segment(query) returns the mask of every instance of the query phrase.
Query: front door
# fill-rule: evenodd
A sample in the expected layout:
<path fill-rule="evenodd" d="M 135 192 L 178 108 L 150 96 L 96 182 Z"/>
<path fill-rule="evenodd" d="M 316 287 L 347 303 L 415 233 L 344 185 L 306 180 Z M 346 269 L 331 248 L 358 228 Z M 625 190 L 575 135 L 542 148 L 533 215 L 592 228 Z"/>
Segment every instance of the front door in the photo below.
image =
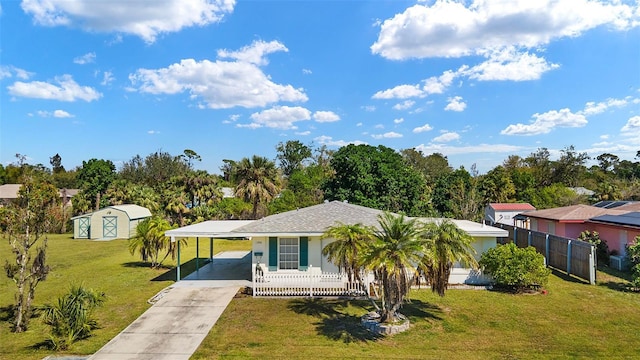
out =
<path fill-rule="evenodd" d="M 106 238 L 115 238 L 117 235 L 117 217 L 113 216 L 107 216 L 103 217 L 103 237 Z"/>

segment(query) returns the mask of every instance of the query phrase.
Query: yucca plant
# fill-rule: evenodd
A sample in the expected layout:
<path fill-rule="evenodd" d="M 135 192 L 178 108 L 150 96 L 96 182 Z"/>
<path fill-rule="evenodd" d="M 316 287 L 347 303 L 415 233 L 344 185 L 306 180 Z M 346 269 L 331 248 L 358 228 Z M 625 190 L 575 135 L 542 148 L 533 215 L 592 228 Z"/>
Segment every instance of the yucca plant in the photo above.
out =
<path fill-rule="evenodd" d="M 52 349 L 59 350 L 67 349 L 73 342 L 89 337 L 92 331 L 99 326 L 92 315 L 95 308 L 103 304 L 106 298 L 105 294 L 82 286 L 72 285 L 68 293 L 58 298 L 56 303 L 52 304 L 47 304 L 42 307 L 42 318 L 43 322 L 51 327 L 51 332 L 49 342 Z"/>

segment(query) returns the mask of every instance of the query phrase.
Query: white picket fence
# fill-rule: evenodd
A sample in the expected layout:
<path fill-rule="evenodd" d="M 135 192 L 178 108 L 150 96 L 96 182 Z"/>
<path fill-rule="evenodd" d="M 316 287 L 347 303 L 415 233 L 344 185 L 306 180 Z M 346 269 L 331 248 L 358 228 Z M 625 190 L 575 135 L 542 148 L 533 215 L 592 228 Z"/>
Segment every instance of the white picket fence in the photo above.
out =
<path fill-rule="evenodd" d="M 256 272 L 256 268 L 253 264 L 253 296 L 307 296 L 311 297 L 318 296 L 363 296 L 368 294 L 369 284 L 365 282 L 365 284 L 349 282 L 346 274 L 321 272 L 316 269 L 311 269 L 307 271 L 291 272 L 274 272 L 265 270 Z"/>

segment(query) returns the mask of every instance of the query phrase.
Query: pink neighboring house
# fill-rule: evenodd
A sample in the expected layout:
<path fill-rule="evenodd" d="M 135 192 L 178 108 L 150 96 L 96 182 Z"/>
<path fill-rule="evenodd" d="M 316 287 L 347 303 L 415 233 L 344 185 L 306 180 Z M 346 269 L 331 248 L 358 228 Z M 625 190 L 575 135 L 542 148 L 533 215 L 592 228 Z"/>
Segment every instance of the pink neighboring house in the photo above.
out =
<path fill-rule="evenodd" d="M 576 205 L 528 212 L 524 215 L 530 218 L 531 230 L 538 231 L 570 238 L 577 239 L 582 231 L 597 231 L 602 239 L 607 243 L 610 251 L 615 251 L 621 256 L 625 256 L 625 246 L 634 243 L 636 236 L 640 235 L 640 213 L 634 212 L 640 210 L 640 204 L 635 203 L 622 206 L 612 209 L 608 209 L 585 205 Z"/>

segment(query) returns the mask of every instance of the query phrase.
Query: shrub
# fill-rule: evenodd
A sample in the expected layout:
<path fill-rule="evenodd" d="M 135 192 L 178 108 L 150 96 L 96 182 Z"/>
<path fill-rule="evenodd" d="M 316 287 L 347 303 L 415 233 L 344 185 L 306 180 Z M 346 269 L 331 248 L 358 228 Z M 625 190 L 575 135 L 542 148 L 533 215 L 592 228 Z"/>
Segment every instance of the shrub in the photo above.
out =
<path fill-rule="evenodd" d="M 42 316 L 43 322 L 51 327 L 51 333 L 49 341 L 50 347 L 56 350 L 63 350 L 68 348 L 74 342 L 89 337 L 92 331 L 97 328 L 97 323 L 92 314 L 94 309 L 102 304 L 105 300 L 105 294 L 96 291 L 92 289 L 86 289 L 81 286 L 72 286 L 68 293 L 58 298 L 56 303 L 44 305 L 42 309 Z"/>
<path fill-rule="evenodd" d="M 632 281 L 631 282 L 632 287 L 637 291 L 640 290 L 640 236 L 636 236 L 634 245 L 628 245 L 626 249 L 627 251 L 627 259 L 631 264 Z"/>
<path fill-rule="evenodd" d="M 608 246 L 606 242 L 601 240 L 599 233 L 595 231 L 591 232 L 587 230 L 588 231 L 584 231 L 579 235 L 578 240 L 586 241 L 596 246 L 596 254 L 597 262 L 604 265 L 609 265 L 609 259 L 610 255 Z"/>
<path fill-rule="evenodd" d="M 518 290 L 523 290 L 546 285 L 549 276 L 551 272 L 546 268 L 544 258 L 541 254 L 537 253 L 533 247 L 519 248 L 514 243 L 510 243 L 490 249 L 481 256 L 480 265 L 493 279 L 496 284 Z"/>

